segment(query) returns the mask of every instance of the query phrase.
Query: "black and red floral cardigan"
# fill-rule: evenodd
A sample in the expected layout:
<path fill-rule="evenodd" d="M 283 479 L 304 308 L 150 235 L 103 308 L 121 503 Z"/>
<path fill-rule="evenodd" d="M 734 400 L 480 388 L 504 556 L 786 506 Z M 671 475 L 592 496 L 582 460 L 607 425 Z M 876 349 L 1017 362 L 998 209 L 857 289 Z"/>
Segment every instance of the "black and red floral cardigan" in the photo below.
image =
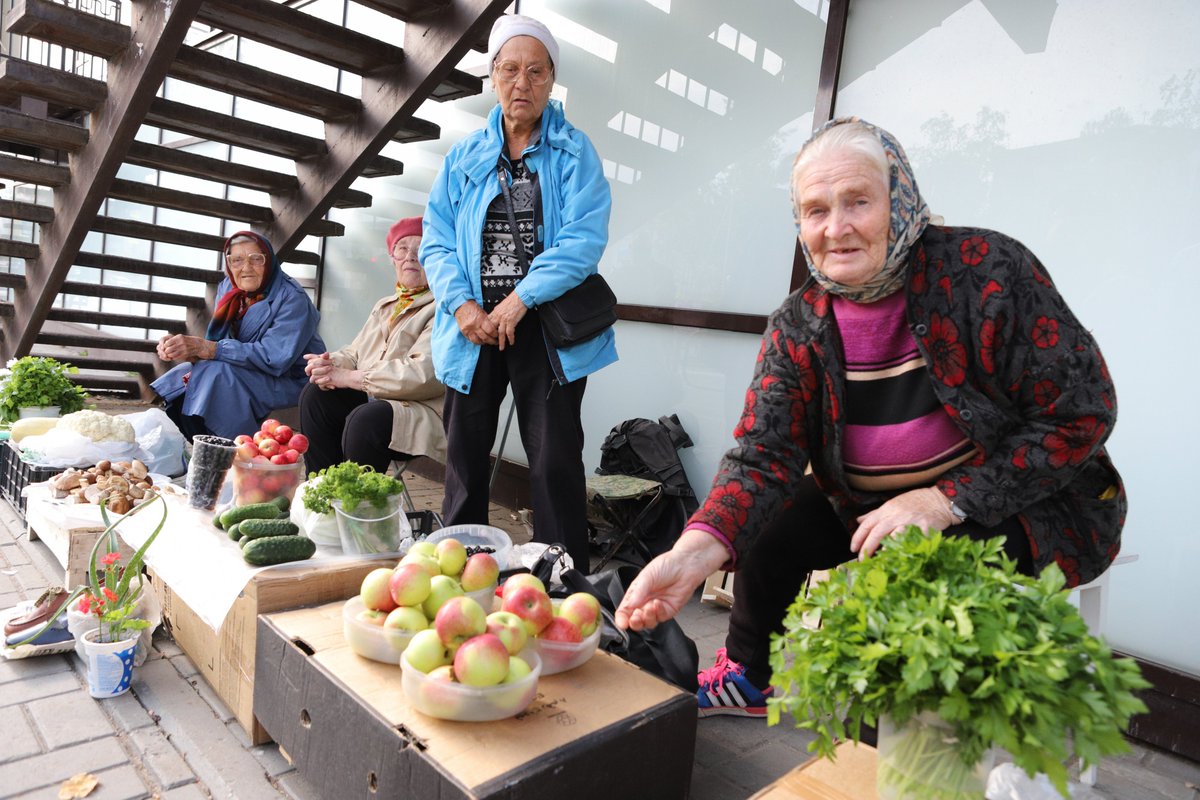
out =
<path fill-rule="evenodd" d="M 945 472 L 935 484 L 969 517 L 989 527 L 1015 515 L 1029 536 L 1036 570 L 1057 562 L 1071 585 L 1089 582 L 1105 570 L 1117 554 L 1127 506 L 1124 487 L 1103 446 L 1115 421 L 1117 409 L 1114 387 L 1096 341 L 1071 312 L 1035 255 L 1014 239 L 986 229 L 930 226 L 912 250 L 907 285 L 907 317 L 913 336 L 924 355 L 936 395 L 962 432 L 977 445 L 976 457 Z M 724 456 L 709 496 L 691 521 L 714 527 L 730 541 L 738 560 L 752 546 L 758 532 L 786 504 L 806 465 L 850 531 L 855 517 L 886 500 L 891 495 L 855 490 L 848 485 L 842 463 L 845 383 L 843 352 L 829 294 L 812 282 L 790 296 L 770 318 L 732 449 Z"/>

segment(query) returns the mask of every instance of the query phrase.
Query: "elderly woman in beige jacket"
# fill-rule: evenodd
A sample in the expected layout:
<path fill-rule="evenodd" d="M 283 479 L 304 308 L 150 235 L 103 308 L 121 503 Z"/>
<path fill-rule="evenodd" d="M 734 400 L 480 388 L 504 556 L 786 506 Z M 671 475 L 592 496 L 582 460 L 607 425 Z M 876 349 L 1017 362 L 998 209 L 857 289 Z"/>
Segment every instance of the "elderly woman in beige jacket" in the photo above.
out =
<path fill-rule="evenodd" d="M 307 354 L 305 371 L 310 381 L 300 397 L 301 430 L 311 441 L 304 460 L 313 472 L 349 460 L 384 471 L 392 460 L 424 455 L 444 462 L 446 444 L 441 416 L 444 387 L 436 378 L 429 349 L 435 308 L 423 267 L 416 257 L 422 232 L 420 216 L 400 220 L 388 230 L 387 247 L 396 275 L 396 292 L 377 301 L 361 331 L 349 345 L 333 353 Z"/>

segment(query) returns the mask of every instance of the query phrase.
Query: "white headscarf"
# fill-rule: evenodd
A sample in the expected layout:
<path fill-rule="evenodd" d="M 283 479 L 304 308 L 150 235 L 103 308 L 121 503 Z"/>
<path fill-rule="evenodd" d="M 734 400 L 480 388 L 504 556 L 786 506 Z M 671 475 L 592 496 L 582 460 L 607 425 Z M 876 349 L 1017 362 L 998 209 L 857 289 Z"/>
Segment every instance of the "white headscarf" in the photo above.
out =
<path fill-rule="evenodd" d="M 547 50 L 557 79 L 559 63 L 559 45 L 547 27 L 539 21 L 529 16 L 514 14 L 499 17 L 493 25 L 488 42 L 488 58 L 489 68 L 494 62 L 500 50 L 508 40 L 517 36 L 530 36 L 541 42 Z"/>

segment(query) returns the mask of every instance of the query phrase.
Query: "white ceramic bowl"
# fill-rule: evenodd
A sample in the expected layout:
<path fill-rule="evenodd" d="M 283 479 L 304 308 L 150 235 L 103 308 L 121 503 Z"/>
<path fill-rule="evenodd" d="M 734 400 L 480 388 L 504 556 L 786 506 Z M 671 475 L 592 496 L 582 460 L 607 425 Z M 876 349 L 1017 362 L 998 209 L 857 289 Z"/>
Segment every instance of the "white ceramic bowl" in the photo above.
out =
<path fill-rule="evenodd" d="M 492 526 L 472 524 L 464 524 L 442 528 L 426 537 L 425 541 L 435 543 L 448 538 L 455 538 L 467 547 L 488 547 L 493 548 L 492 554 L 502 571 L 509 567 L 509 560 L 512 549 L 512 540 L 504 530 Z"/>
<path fill-rule="evenodd" d="M 365 609 L 360 596 L 356 595 L 343 605 L 343 634 L 347 642 L 355 653 L 369 659 L 398 666 L 401 653 L 412 637 L 412 634 L 394 629 L 390 629 L 363 621 L 357 617 Z"/>
<path fill-rule="evenodd" d="M 531 666 L 530 674 L 513 683 L 487 687 L 473 687 L 462 684 L 433 680 L 411 666 L 402 654 L 400 661 L 402 672 L 402 689 L 410 705 L 422 713 L 435 718 L 457 721 L 494 721 L 514 716 L 527 708 L 536 695 L 538 678 L 543 668 L 538 654 L 527 648 L 517 656 Z"/>
<path fill-rule="evenodd" d="M 602 618 L 595 631 L 578 643 L 544 640 L 535 637 L 531 639 L 528 648 L 537 650 L 542 662 L 542 674 L 547 676 L 560 673 L 578 667 L 590 659 L 598 648 L 603 622 Z M 556 597 L 552 601 L 556 609 L 562 601 Z"/>

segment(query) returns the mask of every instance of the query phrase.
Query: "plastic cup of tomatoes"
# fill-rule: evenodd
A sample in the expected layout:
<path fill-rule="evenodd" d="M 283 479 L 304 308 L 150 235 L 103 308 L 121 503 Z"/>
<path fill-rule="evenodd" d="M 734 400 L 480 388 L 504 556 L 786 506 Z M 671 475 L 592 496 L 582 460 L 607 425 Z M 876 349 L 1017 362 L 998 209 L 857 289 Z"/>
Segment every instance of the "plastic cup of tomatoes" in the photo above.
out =
<path fill-rule="evenodd" d="M 239 435 L 234 440 L 237 450 L 231 471 L 233 482 L 234 504 L 238 506 L 271 501 L 280 496 L 286 496 L 290 502 L 297 488 L 306 478 L 303 455 L 308 449 L 308 438 L 274 419 L 266 419 L 256 433 Z"/>

